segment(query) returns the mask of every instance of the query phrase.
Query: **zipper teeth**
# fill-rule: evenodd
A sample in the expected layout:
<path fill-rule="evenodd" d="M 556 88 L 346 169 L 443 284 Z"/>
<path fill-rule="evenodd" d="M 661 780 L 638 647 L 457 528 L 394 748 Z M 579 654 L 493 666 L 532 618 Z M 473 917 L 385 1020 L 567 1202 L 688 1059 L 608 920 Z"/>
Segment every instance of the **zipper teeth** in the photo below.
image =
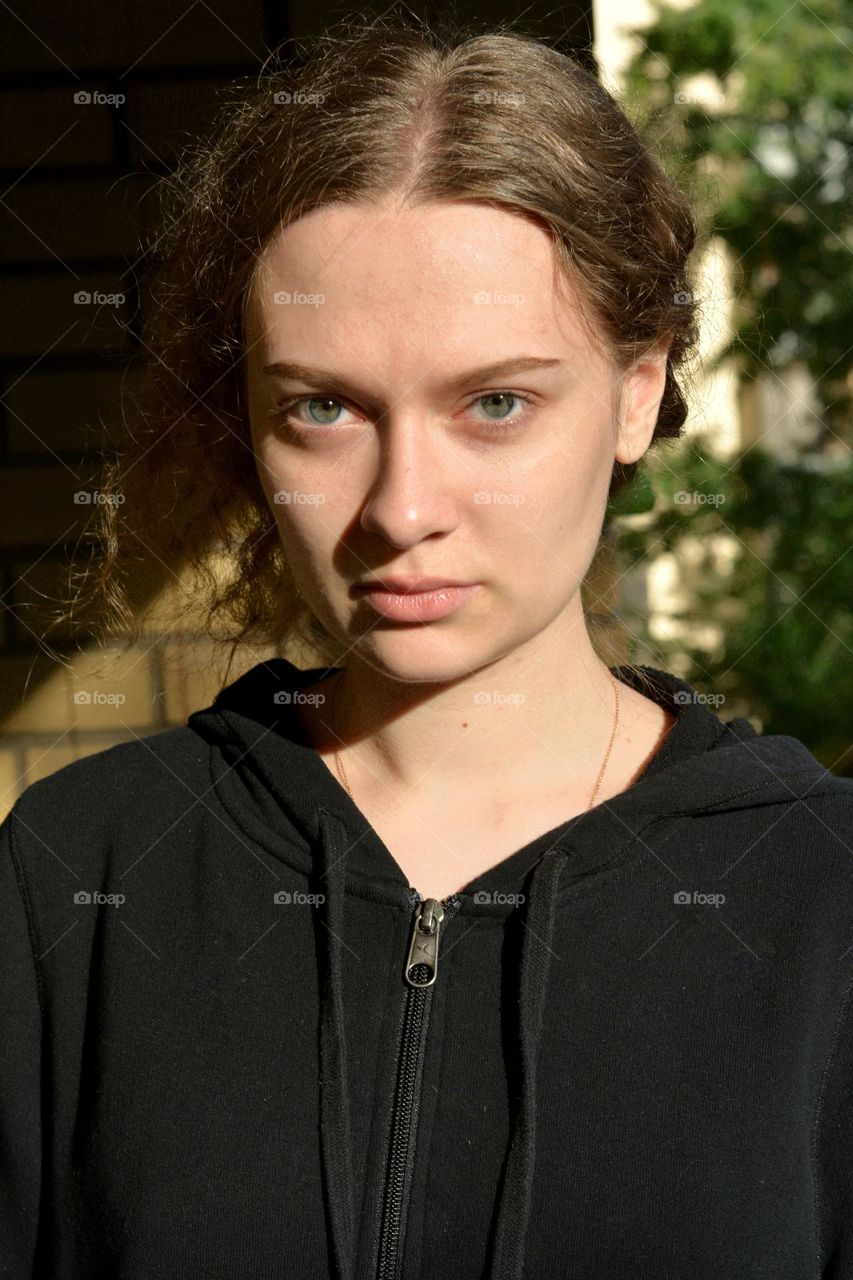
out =
<path fill-rule="evenodd" d="M 424 1008 L 427 998 L 427 989 L 420 990 L 409 988 L 402 1034 L 403 1049 L 398 1070 L 392 1118 L 388 1172 L 382 1214 L 383 1227 L 377 1273 L 378 1280 L 388 1280 L 395 1275 L 401 1226 L 402 1199 L 411 1133 L 411 1117 L 418 1050 L 424 1023 Z M 419 980 L 428 974 L 427 965 L 421 964 L 414 967 Z"/>
<path fill-rule="evenodd" d="M 426 1017 L 432 998 L 433 986 L 418 988 L 406 985 L 404 1013 L 399 1047 L 390 1130 L 387 1174 L 380 1217 L 379 1253 L 376 1274 L 377 1280 L 397 1280 L 402 1260 L 399 1251 L 403 1222 L 403 1196 L 410 1159 L 412 1116 L 415 1100 L 415 1082 L 425 1034 Z M 442 935 L 460 902 L 458 895 L 451 895 L 442 905 L 448 913 L 439 927 Z M 419 980 L 428 977 L 429 969 L 424 963 L 413 966 L 413 975 Z M 415 900 L 415 913 L 411 922 L 413 928 L 424 900 L 418 894 Z"/>

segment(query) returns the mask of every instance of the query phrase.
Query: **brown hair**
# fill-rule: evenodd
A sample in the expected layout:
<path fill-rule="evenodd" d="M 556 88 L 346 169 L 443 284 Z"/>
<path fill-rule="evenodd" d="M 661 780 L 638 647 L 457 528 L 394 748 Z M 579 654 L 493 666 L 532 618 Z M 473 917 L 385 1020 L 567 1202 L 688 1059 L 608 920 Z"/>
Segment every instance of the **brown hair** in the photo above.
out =
<path fill-rule="evenodd" d="M 102 497 L 94 513 L 99 559 L 86 573 L 92 589 L 76 598 L 73 613 L 95 606 L 95 635 L 139 638 L 132 600 L 139 572 L 159 562 L 194 573 L 187 609 L 203 608 L 207 634 L 231 643 L 231 658 L 241 643 L 285 645 L 292 636 L 334 664 L 343 651 L 307 608 L 295 588 L 255 467 L 243 388 L 243 308 L 259 252 L 280 228 L 326 203 L 379 200 L 394 192 L 413 202 L 474 199 L 536 219 L 553 237 L 557 265 L 578 291 L 617 368 L 625 368 L 665 336 L 671 340 L 664 391 L 653 440 L 677 438 L 687 414 L 678 372 L 697 339 L 697 308 L 686 273 L 697 230 L 689 201 L 613 97 L 576 59 L 503 24 L 476 35 L 471 28 L 387 17 L 352 19 L 269 60 L 252 92 L 226 104 L 211 134 L 186 152 L 176 172 L 162 182 L 162 218 L 149 250 L 156 262 L 141 331 L 146 360 L 123 412 L 125 426 L 100 481 Z M 614 464 L 611 497 L 632 478 L 638 464 Z"/>

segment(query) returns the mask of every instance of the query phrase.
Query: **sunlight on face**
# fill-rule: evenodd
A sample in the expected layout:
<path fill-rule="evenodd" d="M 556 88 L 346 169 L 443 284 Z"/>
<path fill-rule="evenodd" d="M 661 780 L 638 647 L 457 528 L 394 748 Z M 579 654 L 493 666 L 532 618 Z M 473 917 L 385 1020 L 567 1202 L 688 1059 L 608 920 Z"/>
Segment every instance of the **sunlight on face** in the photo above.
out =
<path fill-rule="evenodd" d="M 657 405 L 638 436 L 620 436 L 616 371 L 589 340 L 574 300 L 556 275 L 550 237 L 531 220 L 473 202 L 452 202 L 413 208 L 394 204 L 335 206 L 313 212 L 280 232 L 261 256 L 246 305 L 247 373 L 250 424 L 258 471 L 298 588 L 322 624 L 363 661 L 401 680 L 449 680 L 478 669 L 546 632 L 575 625 L 581 616 L 579 590 L 599 540 L 614 457 L 631 462 L 647 448 Z M 446 617 L 428 622 L 390 622 L 351 588 L 369 578 L 394 576 L 432 576 L 481 585 L 479 592 Z M 540 367 L 471 373 L 524 358 L 543 362 Z"/>

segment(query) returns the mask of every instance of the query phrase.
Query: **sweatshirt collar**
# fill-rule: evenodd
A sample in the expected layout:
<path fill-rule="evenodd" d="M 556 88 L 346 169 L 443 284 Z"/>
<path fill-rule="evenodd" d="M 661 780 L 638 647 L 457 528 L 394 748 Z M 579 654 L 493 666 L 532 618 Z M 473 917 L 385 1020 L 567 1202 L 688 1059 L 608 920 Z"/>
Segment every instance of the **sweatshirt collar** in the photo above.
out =
<path fill-rule="evenodd" d="M 723 722 L 690 684 L 673 674 L 650 666 L 611 668 L 617 678 L 672 710 L 677 721 L 640 776 L 627 790 L 543 834 L 470 882 L 465 889 L 466 909 L 477 908 L 472 897 L 481 890 L 512 894 L 547 850 L 556 846 L 569 856 L 571 870 L 563 879 L 563 888 L 626 855 L 652 824 L 664 818 L 798 800 L 817 791 L 832 777 L 797 739 L 779 735 L 760 737 L 746 718 Z M 209 745 L 212 786 L 224 807 L 245 834 L 295 870 L 309 872 L 321 830 L 321 812 L 333 815 L 347 835 L 347 889 L 408 903 L 411 887 L 389 850 L 304 735 L 294 711 L 293 693 L 335 673 L 337 668 L 300 669 L 286 659 L 278 658 L 258 664 L 223 689 L 210 706 L 189 716 L 188 726 Z M 481 908 L 487 912 L 508 910 L 490 902 Z"/>

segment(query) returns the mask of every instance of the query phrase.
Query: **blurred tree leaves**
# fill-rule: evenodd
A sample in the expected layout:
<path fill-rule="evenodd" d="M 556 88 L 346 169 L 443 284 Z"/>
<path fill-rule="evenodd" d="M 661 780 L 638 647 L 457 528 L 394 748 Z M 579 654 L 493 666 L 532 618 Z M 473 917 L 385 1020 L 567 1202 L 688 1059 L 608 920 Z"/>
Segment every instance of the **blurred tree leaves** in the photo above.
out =
<path fill-rule="evenodd" d="M 665 459 L 649 456 L 646 479 L 656 492 L 656 507 L 636 521 L 616 520 L 615 558 L 619 575 L 661 553 L 675 557 L 687 604 L 668 615 L 685 634 L 668 639 L 650 635 L 645 607 L 623 602 L 618 613 L 628 628 L 656 656 L 651 664 L 681 670 L 687 660 L 686 677 L 702 691 L 725 694 L 726 702 L 760 718 L 763 732 L 788 734 L 801 739 L 832 772 L 852 777 L 851 712 L 853 705 L 853 545 L 853 464 L 816 454 L 785 464 L 758 447 L 727 463 L 715 458 L 702 435 L 694 434 L 671 446 Z M 712 645 L 688 637 L 703 636 L 709 624 L 716 630 Z"/>
<path fill-rule="evenodd" d="M 827 432 L 851 442 L 850 346 L 853 329 L 853 116 L 849 53 L 853 40 L 853 12 L 847 0 L 798 0 L 703 0 L 689 9 L 673 8 L 652 0 L 657 19 L 653 27 L 634 32 L 644 43 L 625 73 L 624 105 L 646 137 L 657 144 L 674 178 L 684 183 L 697 204 L 703 236 L 712 232 L 727 241 L 739 266 L 736 290 L 743 313 L 728 351 L 737 351 L 747 377 L 801 360 L 814 378 Z M 712 104 L 702 105 L 702 82 L 690 85 L 696 76 L 711 77 Z"/>
<path fill-rule="evenodd" d="M 697 688 L 725 694 L 728 705 L 760 718 L 763 731 L 798 737 L 832 771 L 853 777 L 853 615 L 853 466 L 850 379 L 853 324 L 853 180 L 850 159 L 853 124 L 848 53 L 853 40 L 853 12 L 840 0 L 749 0 L 704 0 L 686 9 L 651 1 L 657 17 L 652 27 L 635 30 L 643 44 L 624 75 L 623 106 L 695 203 L 701 242 L 714 234 L 728 243 L 735 261 L 735 334 L 713 363 L 735 355 L 741 379 L 776 375 L 795 362 L 807 369 L 815 384 L 819 434 L 806 453 L 794 459 L 777 457 L 759 442 L 727 462 L 715 457 L 712 438 L 695 434 L 651 451 L 633 483 L 608 505 L 619 575 L 664 551 L 674 555 L 690 602 L 674 619 L 688 628 L 683 636 L 650 636 L 644 606 L 626 603 L 619 614 L 659 665 L 684 672 Z"/>

